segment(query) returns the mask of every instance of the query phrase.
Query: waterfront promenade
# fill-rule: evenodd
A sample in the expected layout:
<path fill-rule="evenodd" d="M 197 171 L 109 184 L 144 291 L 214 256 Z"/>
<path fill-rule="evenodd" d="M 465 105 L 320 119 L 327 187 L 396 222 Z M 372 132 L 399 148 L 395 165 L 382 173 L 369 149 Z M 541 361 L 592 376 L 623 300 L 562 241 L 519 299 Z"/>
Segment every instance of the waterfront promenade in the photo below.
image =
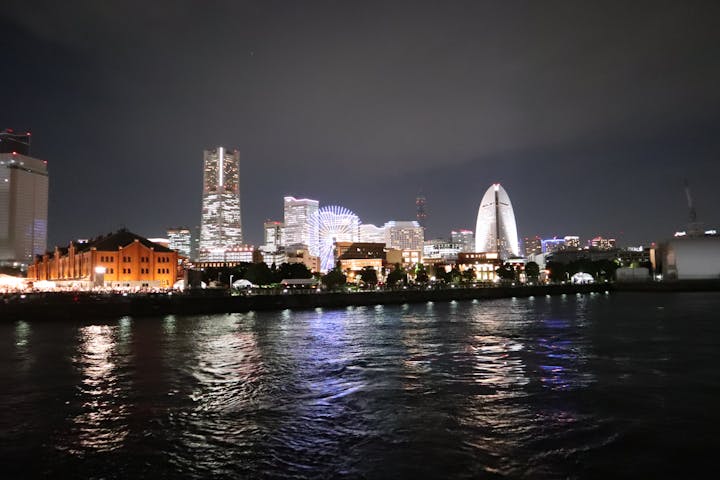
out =
<path fill-rule="evenodd" d="M 225 290 L 206 290 L 190 291 L 182 294 L 172 293 L 119 294 L 79 292 L 38 293 L 22 295 L 7 295 L 0 303 L 0 321 L 117 318 L 125 316 L 149 316 L 175 314 L 210 314 L 291 309 L 330 308 L 384 304 L 417 303 L 431 301 L 442 301 L 504 298 L 570 294 L 611 291 L 612 284 L 588 284 L 578 285 L 566 284 L 562 285 L 482 287 L 478 288 L 409 289 L 353 292 L 311 292 L 293 291 L 269 294 L 258 294 L 230 295 Z"/>

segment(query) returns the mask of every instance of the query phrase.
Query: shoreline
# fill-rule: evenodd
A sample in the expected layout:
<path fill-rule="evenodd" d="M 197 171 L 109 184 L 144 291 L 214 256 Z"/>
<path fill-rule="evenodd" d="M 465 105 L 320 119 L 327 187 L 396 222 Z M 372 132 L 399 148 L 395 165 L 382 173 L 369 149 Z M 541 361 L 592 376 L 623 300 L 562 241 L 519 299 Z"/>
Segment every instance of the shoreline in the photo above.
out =
<path fill-rule="evenodd" d="M 606 292 L 652 292 L 659 293 L 720 291 L 720 280 L 662 283 L 635 283 L 621 284 L 613 283 L 483 287 L 431 289 L 415 289 L 348 293 L 344 292 L 299 292 L 275 294 L 256 294 L 231 296 L 224 290 L 204 290 L 178 294 L 157 293 L 141 294 L 106 294 L 87 292 L 56 292 L 6 296 L 0 303 L 0 321 L 30 320 L 35 321 L 106 319 L 126 317 L 147 317 L 180 314 L 194 315 L 205 314 L 242 313 L 252 311 L 278 311 L 286 309 L 340 308 L 355 306 L 387 305 L 433 301 L 445 302 L 455 300 L 484 300 L 503 298 Z"/>
<path fill-rule="evenodd" d="M 292 309 L 337 308 L 386 304 L 422 303 L 427 301 L 478 300 L 488 299 L 612 291 L 612 284 L 574 284 L 533 286 L 429 289 L 415 289 L 350 293 L 340 292 L 322 292 L 271 294 L 258 294 L 231 296 L 224 291 L 206 290 L 180 294 L 99 294 L 88 292 L 67 292 L 37 293 L 14 297 L 12 301 L 0 302 L 0 318 L 5 321 L 30 320 L 34 321 L 99 319 L 160 316 L 175 314 L 213 314 Z"/>

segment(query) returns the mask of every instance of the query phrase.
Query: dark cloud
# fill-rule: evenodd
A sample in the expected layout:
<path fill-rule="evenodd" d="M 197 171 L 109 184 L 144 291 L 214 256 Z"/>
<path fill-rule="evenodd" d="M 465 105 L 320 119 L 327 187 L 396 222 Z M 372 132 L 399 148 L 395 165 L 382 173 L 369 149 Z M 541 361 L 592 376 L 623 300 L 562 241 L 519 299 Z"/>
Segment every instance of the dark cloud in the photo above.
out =
<path fill-rule="evenodd" d="M 281 216 L 281 195 L 292 193 L 349 206 L 367 222 L 413 217 L 413 198 L 419 189 L 427 191 L 431 235 L 445 234 L 450 227 L 472 226 L 478 200 L 491 181 L 503 181 L 516 205 L 521 234 L 574 232 L 620 234 L 633 241 L 659 238 L 683 223 L 682 177 L 690 177 L 708 222 L 720 223 L 712 178 L 717 178 L 720 65 L 716 60 L 720 37 L 714 24 L 720 13 L 716 2 L 93 2 L 10 2 L 3 11 L 6 76 L 0 81 L 7 98 L 0 117 L 2 126 L 34 127 L 36 153 L 50 160 L 52 171 L 51 240 L 57 242 L 126 224 L 143 233 L 160 234 L 167 225 L 199 222 L 201 150 L 217 143 L 240 148 L 243 156 L 243 214 L 248 240 L 258 243 L 262 219 Z"/>

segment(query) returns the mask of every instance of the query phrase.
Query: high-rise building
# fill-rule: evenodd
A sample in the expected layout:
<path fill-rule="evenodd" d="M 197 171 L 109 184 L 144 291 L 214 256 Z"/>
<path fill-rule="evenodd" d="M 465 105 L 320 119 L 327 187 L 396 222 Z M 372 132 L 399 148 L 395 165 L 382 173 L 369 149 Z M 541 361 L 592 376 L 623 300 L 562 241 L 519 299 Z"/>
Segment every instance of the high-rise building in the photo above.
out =
<path fill-rule="evenodd" d="M 565 238 L 552 237 L 554 238 L 545 239 L 541 240 L 541 249 L 542 253 L 553 253 L 565 250 Z"/>
<path fill-rule="evenodd" d="M 9 153 L 0 153 L 0 263 L 14 265 L 22 268 L 34 262 L 34 256 L 45 252 L 47 243 L 48 179 L 47 162 L 14 151 Z M 4 143 L 7 137 L 3 137 Z"/>
<path fill-rule="evenodd" d="M 384 227 L 385 231 L 385 242 L 387 247 L 400 250 L 416 250 L 422 252 L 424 247 L 424 228 L 416 221 L 390 221 L 385 223 Z"/>
<path fill-rule="evenodd" d="M 315 226 L 311 225 L 310 221 L 313 216 L 317 214 L 319 207 L 319 201 L 310 199 L 299 199 L 287 195 L 284 199 L 284 237 L 282 241 L 282 246 L 289 246 L 299 244 L 309 246 L 314 239 L 317 238 L 318 232 Z"/>
<path fill-rule="evenodd" d="M 425 227 L 426 225 L 427 214 L 425 209 L 426 199 L 424 195 L 421 192 L 416 198 L 416 214 L 417 222 L 421 225 L 419 226 Z"/>
<path fill-rule="evenodd" d="M 276 221 L 268 220 L 264 222 L 264 244 L 260 247 L 260 251 L 263 257 L 263 261 L 269 266 L 275 265 L 278 266 L 286 261 L 285 251 L 283 245 L 283 235 L 284 227 L 282 222 Z"/>
<path fill-rule="evenodd" d="M 524 237 L 524 244 L 525 256 L 528 257 L 541 254 L 543 252 L 542 245 L 542 239 L 538 236 L 533 237 Z"/>
<path fill-rule="evenodd" d="M 11 129 L 6 129 L 0 133 L 0 153 L 13 153 L 28 156 L 30 155 L 30 144 L 31 134 L 30 132 L 18 133 Z"/>
<path fill-rule="evenodd" d="M 282 247 L 283 222 L 268 220 L 264 222 L 264 242 L 262 250 L 275 252 Z"/>
<path fill-rule="evenodd" d="M 372 224 L 361 224 L 359 227 L 359 242 L 368 243 L 385 243 L 385 231 L 384 227 L 378 227 Z"/>
<path fill-rule="evenodd" d="M 203 201 L 199 256 L 200 261 L 224 261 L 227 252 L 232 251 L 243 245 L 241 219 L 240 196 L 239 156 L 238 150 L 228 150 L 222 146 L 204 151 Z"/>
<path fill-rule="evenodd" d="M 615 248 L 616 244 L 616 240 L 612 238 L 605 238 L 601 236 L 598 236 L 589 241 L 590 247 L 595 249 L 602 250 L 610 250 Z"/>
<path fill-rule="evenodd" d="M 455 230 L 451 231 L 451 243 L 457 245 L 459 252 L 474 252 L 475 248 L 475 244 L 474 233 L 470 230 L 462 229 L 460 230 Z"/>
<path fill-rule="evenodd" d="M 167 229 L 168 247 L 172 250 L 176 251 L 181 255 L 190 259 L 192 248 L 192 237 L 190 228 L 184 227 L 175 227 Z"/>
<path fill-rule="evenodd" d="M 504 188 L 499 184 L 494 184 L 488 189 L 483 197 L 478 210 L 476 233 L 476 252 L 496 252 L 503 259 L 519 257 L 519 250 L 517 228 L 513 208 L 508 195 Z"/>
<path fill-rule="evenodd" d="M 461 250 L 460 244 L 442 239 L 434 239 L 424 241 L 423 258 L 428 261 L 434 259 L 438 259 L 447 262 L 452 262 L 456 261 Z"/>
<path fill-rule="evenodd" d="M 580 248 L 580 237 L 575 235 L 564 236 L 564 244 L 566 249 L 576 249 Z"/>

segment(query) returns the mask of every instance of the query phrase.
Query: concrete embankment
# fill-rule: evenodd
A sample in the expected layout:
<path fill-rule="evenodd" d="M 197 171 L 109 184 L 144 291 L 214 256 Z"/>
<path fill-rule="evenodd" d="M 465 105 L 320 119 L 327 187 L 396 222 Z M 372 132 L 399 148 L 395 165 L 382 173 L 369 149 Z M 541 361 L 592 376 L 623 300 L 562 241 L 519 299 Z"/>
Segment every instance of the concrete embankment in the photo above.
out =
<path fill-rule="evenodd" d="M 655 292 L 659 293 L 680 292 L 701 292 L 720 291 L 720 279 L 706 279 L 702 280 L 687 280 L 654 282 L 641 282 L 617 283 L 613 286 L 616 291 L 629 292 Z"/>
<path fill-rule="evenodd" d="M 586 293 L 610 290 L 612 286 L 605 284 L 590 284 L 586 285 L 561 285 L 481 288 L 419 289 L 349 293 L 290 293 L 271 295 L 252 295 L 230 296 L 221 291 L 204 291 L 192 293 L 168 295 L 164 294 L 118 295 L 83 293 L 46 293 L 6 296 L 0 303 L 0 319 L 4 321 L 25 320 L 54 320 L 58 319 L 89 320 L 104 318 L 117 318 L 125 316 L 140 317 L 174 314 L 209 314 L 290 309 L 329 308 L 384 304 L 416 303 L 430 301 L 441 301 L 483 299 Z"/>

